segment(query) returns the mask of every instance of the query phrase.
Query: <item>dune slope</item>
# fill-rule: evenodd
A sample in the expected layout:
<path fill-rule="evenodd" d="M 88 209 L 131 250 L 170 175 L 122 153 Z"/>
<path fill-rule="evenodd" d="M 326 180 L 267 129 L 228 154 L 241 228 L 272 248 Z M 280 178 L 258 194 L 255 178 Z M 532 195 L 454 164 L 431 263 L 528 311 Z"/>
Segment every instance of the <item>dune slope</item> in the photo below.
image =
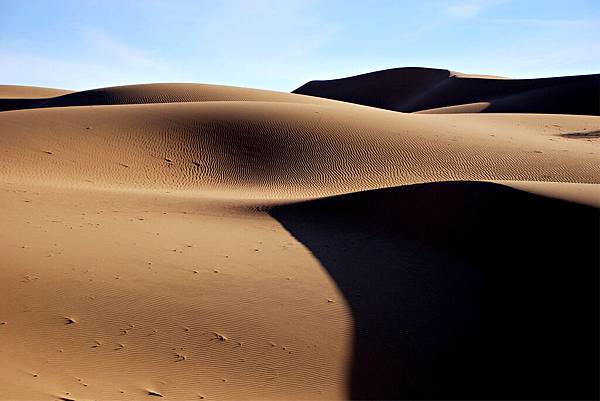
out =
<path fill-rule="evenodd" d="M 560 181 L 565 182 L 600 183 L 599 147 L 597 141 L 564 137 L 565 133 L 590 131 L 600 124 L 599 117 L 549 116 L 543 119 L 527 115 L 408 115 L 352 106 L 345 108 L 271 102 L 203 102 L 167 104 L 76 107 L 15 111 L 0 113 L 2 153 L 0 171 L 6 179 L 15 182 L 53 183 L 86 187 L 229 191 L 235 196 L 243 189 L 243 197 L 297 197 L 316 196 L 420 182 L 463 179 Z"/>

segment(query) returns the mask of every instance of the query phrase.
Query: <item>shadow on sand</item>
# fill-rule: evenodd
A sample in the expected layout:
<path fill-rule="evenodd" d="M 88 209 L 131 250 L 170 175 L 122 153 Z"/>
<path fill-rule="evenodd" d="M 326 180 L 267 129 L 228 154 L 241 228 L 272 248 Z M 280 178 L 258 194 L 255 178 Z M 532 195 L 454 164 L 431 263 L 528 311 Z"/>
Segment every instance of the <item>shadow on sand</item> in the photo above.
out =
<path fill-rule="evenodd" d="M 355 338 L 350 397 L 359 399 L 598 399 L 599 383 L 599 209 L 531 194 L 497 184 L 477 182 L 446 182 L 377 190 L 276 207 L 270 213 L 316 256 L 343 293 L 352 310 L 355 326 Z"/>

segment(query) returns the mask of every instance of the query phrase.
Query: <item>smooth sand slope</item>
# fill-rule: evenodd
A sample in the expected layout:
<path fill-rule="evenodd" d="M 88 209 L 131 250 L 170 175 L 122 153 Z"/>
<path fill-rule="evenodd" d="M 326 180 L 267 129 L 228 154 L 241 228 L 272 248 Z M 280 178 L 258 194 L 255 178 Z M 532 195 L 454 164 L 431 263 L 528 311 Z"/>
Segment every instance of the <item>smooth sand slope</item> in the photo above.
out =
<path fill-rule="evenodd" d="M 324 99 L 307 96 L 295 96 L 287 93 L 219 85 L 199 84 L 169 83 L 167 84 L 146 84 L 122 86 L 96 89 L 78 92 L 74 92 L 41 88 L 17 91 L 8 86 L 0 86 L 0 94 L 7 92 L 8 96 L 0 96 L 0 111 L 35 108 L 124 104 L 139 104 L 189 102 L 222 101 L 259 101 L 328 104 L 333 102 Z M 9 96 L 13 93 L 26 93 L 30 94 L 39 93 L 39 96 Z"/>
<path fill-rule="evenodd" d="M 54 97 L 72 93 L 73 91 L 61 89 L 28 86 L 12 85 L 0 85 L 0 99 L 4 101 L 11 99 L 32 99 Z"/>
<path fill-rule="evenodd" d="M 598 397 L 598 279 L 600 183 L 600 117 L 562 114 L 407 114 L 308 96 L 199 84 L 158 84 L 108 88 L 41 98 L 18 102 L 6 95 L 0 115 L 0 294 L 0 400 L 267 399 L 561 398 L 586 399 Z"/>
<path fill-rule="evenodd" d="M 600 115 L 600 74 L 536 79 L 509 79 L 501 77 L 463 74 L 446 70 L 421 68 L 397 68 L 333 80 L 311 81 L 296 89 L 294 93 L 321 97 L 402 112 L 455 113 L 473 112 L 500 113 L 539 113 Z"/>

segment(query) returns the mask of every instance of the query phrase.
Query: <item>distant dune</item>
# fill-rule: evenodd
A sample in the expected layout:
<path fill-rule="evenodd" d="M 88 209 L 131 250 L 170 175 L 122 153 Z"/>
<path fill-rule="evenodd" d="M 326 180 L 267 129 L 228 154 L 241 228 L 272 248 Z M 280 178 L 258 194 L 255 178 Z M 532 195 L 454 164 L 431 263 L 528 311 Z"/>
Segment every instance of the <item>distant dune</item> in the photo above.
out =
<path fill-rule="evenodd" d="M 536 79 L 508 79 L 500 77 L 462 74 L 445 70 L 421 68 L 398 68 L 369 73 L 346 78 L 321 81 L 310 81 L 292 92 L 296 93 L 332 99 L 402 112 L 415 112 L 458 113 L 468 112 L 511 113 L 576 114 L 600 115 L 600 74 Z M 473 104 L 485 105 L 485 107 L 469 107 Z"/>
<path fill-rule="evenodd" d="M 174 83 L 165 84 L 144 84 L 112 87 L 96 89 L 78 92 L 71 92 L 38 87 L 36 91 L 30 89 L 22 92 L 31 94 L 40 93 L 40 97 L 28 96 L 22 96 L 16 99 L 6 95 L 7 99 L 0 99 L 0 111 L 35 108 L 129 104 L 139 104 L 218 101 L 261 101 L 324 104 L 331 103 L 326 100 L 312 97 L 292 95 L 286 93 L 246 88 L 241 88 L 219 85 Z M 19 93 L 7 86 L 0 86 L 0 93 Z M 43 92 L 47 94 L 42 97 Z"/>
<path fill-rule="evenodd" d="M 13 99 L 47 98 L 64 95 L 69 93 L 73 93 L 73 91 L 60 89 L 29 86 L 9 85 L 0 85 L 0 99 L 4 102 Z"/>
<path fill-rule="evenodd" d="M 597 75 L 526 80 L 468 76 L 444 70 L 408 68 L 384 71 L 331 81 L 312 81 L 292 93 L 199 84 L 143 84 L 74 92 L 47 88 L 0 86 L 0 279 L 0 400 L 168 399 L 172 400 L 401 399 L 598 399 L 599 370 L 600 140 Z"/>

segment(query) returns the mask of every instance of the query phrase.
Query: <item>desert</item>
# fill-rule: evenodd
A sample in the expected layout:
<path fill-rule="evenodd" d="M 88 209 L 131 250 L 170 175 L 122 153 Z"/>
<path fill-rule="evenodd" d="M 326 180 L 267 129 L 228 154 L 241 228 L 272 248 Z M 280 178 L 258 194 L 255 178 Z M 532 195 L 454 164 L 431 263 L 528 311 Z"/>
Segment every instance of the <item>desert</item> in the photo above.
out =
<path fill-rule="evenodd" d="M 144 84 L 79 91 L 0 85 L 0 200 L 2 212 L 0 236 L 0 398 L 8 400 L 169 399 L 175 400 L 318 399 L 594 398 L 598 396 L 598 290 L 600 194 L 600 119 L 598 111 L 599 75 L 524 81 L 420 68 L 400 68 L 339 80 L 310 82 L 291 93 L 202 84 Z"/>

